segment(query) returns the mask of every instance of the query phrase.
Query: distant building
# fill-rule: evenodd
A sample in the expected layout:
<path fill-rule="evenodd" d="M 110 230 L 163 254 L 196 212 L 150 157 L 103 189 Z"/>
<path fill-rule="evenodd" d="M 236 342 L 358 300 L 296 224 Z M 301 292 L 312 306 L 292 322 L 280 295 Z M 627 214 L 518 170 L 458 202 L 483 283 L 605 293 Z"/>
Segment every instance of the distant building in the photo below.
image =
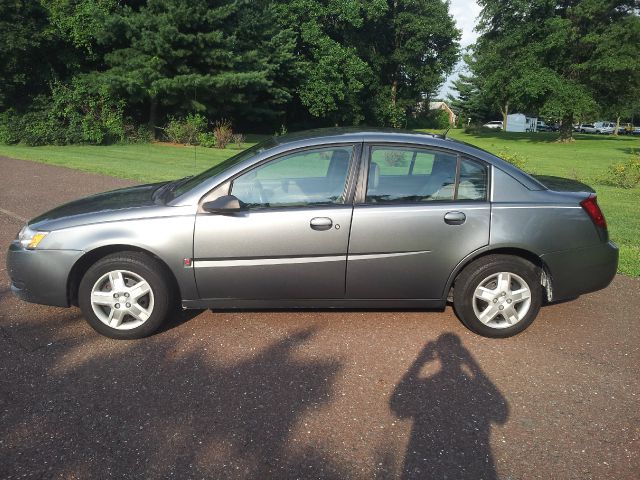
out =
<path fill-rule="evenodd" d="M 429 110 L 431 111 L 438 110 L 442 110 L 448 113 L 449 120 L 449 124 L 452 126 L 456 125 L 457 120 L 457 116 L 449 106 L 446 102 L 440 101 L 429 102 Z"/>

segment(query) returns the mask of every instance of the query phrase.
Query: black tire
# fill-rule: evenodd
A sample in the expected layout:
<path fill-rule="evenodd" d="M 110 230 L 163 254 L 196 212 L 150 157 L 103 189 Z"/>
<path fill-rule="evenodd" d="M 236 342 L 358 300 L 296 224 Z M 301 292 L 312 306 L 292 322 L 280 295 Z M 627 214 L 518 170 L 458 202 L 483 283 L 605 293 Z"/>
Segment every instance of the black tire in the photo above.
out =
<path fill-rule="evenodd" d="M 78 293 L 78 302 L 86 320 L 92 328 L 102 335 L 116 339 L 139 339 L 150 335 L 156 331 L 164 322 L 176 303 L 172 294 L 168 277 L 164 270 L 157 260 L 146 254 L 138 252 L 120 252 L 103 257 L 87 270 L 80 283 Z M 141 325 L 125 330 L 114 328 L 104 323 L 98 317 L 92 308 L 91 295 L 93 287 L 105 274 L 117 270 L 131 272 L 139 276 L 149 284 L 153 297 L 153 307 L 149 316 Z M 131 319 L 134 317 L 125 317 Z"/>
<path fill-rule="evenodd" d="M 525 330 L 535 319 L 541 306 L 543 297 L 543 290 L 540 282 L 541 274 L 540 268 L 527 260 L 516 256 L 495 254 L 482 257 L 466 266 L 456 279 L 454 286 L 454 311 L 463 324 L 473 331 L 485 337 L 498 338 L 504 338 L 513 336 Z M 527 313 L 513 325 L 500 328 L 495 328 L 480 321 L 474 312 L 475 291 L 486 279 L 501 272 L 507 272 L 518 276 L 527 283 L 530 291 L 530 304 Z M 504 322 L 504 317 L 498 316 L 497 321 Z M 491 305 L 486 301 L 486 306 Z M 478 302 L 482 304 L 482 299 Z"/>

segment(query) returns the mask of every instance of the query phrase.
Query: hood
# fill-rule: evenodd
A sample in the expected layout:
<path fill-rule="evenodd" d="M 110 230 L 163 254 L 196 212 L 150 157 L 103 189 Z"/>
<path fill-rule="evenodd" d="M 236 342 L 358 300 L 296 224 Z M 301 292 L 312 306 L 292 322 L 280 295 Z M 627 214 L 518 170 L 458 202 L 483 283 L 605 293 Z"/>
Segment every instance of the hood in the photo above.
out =
<path fill-rule="evenodd" d="M 163 182 L 125 188 L 98 194 L 70 202 L 55 208 L 34 218 L 28 222 L 33 229 L 50 230 L 64 227 L 74 224 L 92 223 L 96 221 L 104 221 L 124 210 L 146 207 L 151 207 L 155 206 L 153 194 L 159 187 L 168 182 Z"/>

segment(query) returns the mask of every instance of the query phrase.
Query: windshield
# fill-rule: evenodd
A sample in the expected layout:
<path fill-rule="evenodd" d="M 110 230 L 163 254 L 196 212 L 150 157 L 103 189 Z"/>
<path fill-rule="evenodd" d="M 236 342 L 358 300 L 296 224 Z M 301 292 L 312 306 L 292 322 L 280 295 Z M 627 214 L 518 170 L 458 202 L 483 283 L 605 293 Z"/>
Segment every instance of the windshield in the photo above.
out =
<path fill-rule="evenodd" d="M 227 169 L 248 159 L 274 145 L 273 139 L 269 139 L 251 147 L 198 174 L 181 183 L 176 188 L 171 189 L 166 200 L 168 202 L 180 196 Z"/>

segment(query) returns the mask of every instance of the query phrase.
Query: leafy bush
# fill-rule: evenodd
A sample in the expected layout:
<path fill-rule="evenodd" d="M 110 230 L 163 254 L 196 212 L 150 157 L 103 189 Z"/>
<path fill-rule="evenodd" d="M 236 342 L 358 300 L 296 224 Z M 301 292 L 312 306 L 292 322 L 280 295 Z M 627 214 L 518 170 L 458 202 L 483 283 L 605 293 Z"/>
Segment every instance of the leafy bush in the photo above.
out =
<path fill-rule="evenodd" d="M 607 185 L 629 189 L 636 187 L 640 185 L 640 152 L 634 151 L 626 161 L 613 164 L 609 166 L 606 173 L 599 179 L 599 183 Z"/>
<path fill-rule="evenodd" d="M 17 143 L 20 141 L 19 128 L 20 119 L 13 110 L 8 110 L 0 113 L 0 144 L 4 144 L 8 145 Z"/>
<path fill-rule="evenodd" d="M 132 143 L 151 143 L 154 139 L 154 134 L 152 129 L 146 125 L 142 125 L 136 126 L 132 124 L 125 124 L 125 138 L 127 142 Z"/>
<path fill-rule="evenodd" d="M 390 150 L 385 153 L 384 159 L 386 164 L 393 167 L 404 167 L 408 165 L 408 159 L 407 159 L 404 151 L 396 150 Z"/>
<path fill-rule="evenodd" d="M 199 135 L 205 132 L 207 125 L 207 121 L 205 117 L 199 114 L 190 114 L 183 118 L 177 118 L 171 117 L 164 129 L 164 133 L 170 142 L 188 145 L 194 145 L 198 144 Z"/>
<path fill-rule="evenodd" d="M 50 95 L 41 95 L 36 97 L 25 111 L 18 113 L 14 111 L 4 112 L 0 118 L 0 143 L 23 143 L 31 146 L 49 144 L 103 144 L 125 140 L 124 103 L 114 99 L 103 85 L 92 82 L 90 78 L 82 76 L 74 78 L 70 83 L 53 83 Z"/>
<path fill-rule="evenodd" d="M 240 133 L 237 133 L 232 135 L 232 142 L 235 143 L 238 148 L 241 148 L 243 143 L 245 142 L 245 137 L 244 135 Z"/>
<path fill-rule="evenodd" d="M 115 100 L 104 85 L 92 81 L 91 77 L 77 77 L 69 84 L 56 83 L 52 89 L 52 103 L 47 124 L 58 127 L 57 138 L 53 143 L 79 143 L 100 144 L 111 143 L 124 140 L 124 102 L 120 100 Z"/>
<path fill-rule="evenodd" d="M 467 134 L 476 134 L 489 130 L 489 129 L 481 127 L 483 126 L 479 124 L 469 124 L 471 125 L 466 125 L 464 128 L 464 133 Z"/>
<path fill-rule="evenodd" d="M 498 156 L 504 160 L 520 169 L 524 170 L 526 166 L 527 161 L 526 157 L 520 154 L 512 152 L 509 149 L 505 148 L 499 152 Z"/>
<path fill-rule="evenodd" d="M 443 110 L 433 110 L 418 114 L 416 117 L 409 117 L 407 125 L 408 128 L 419 129 L 424 129 L 443 130 L 449 127 L 449 116 L 447 112 Z"/>
<path fill-rule="evenodd" d="M 214 125 L 213 134 L 215 138 L 215 145 L 217 148 L 224 149 L 231 142 L 233 134 L 231 122 L 225 119 L 222 119 L 215 122 Z"/>
<path fill-rule="evenodd" d="M 216 139 L 213 133 L 207 132 L 203 133 L 198 134 L 198 142 L 200 146 L 208 148 L 213 148 L 216 144 Z"/>

